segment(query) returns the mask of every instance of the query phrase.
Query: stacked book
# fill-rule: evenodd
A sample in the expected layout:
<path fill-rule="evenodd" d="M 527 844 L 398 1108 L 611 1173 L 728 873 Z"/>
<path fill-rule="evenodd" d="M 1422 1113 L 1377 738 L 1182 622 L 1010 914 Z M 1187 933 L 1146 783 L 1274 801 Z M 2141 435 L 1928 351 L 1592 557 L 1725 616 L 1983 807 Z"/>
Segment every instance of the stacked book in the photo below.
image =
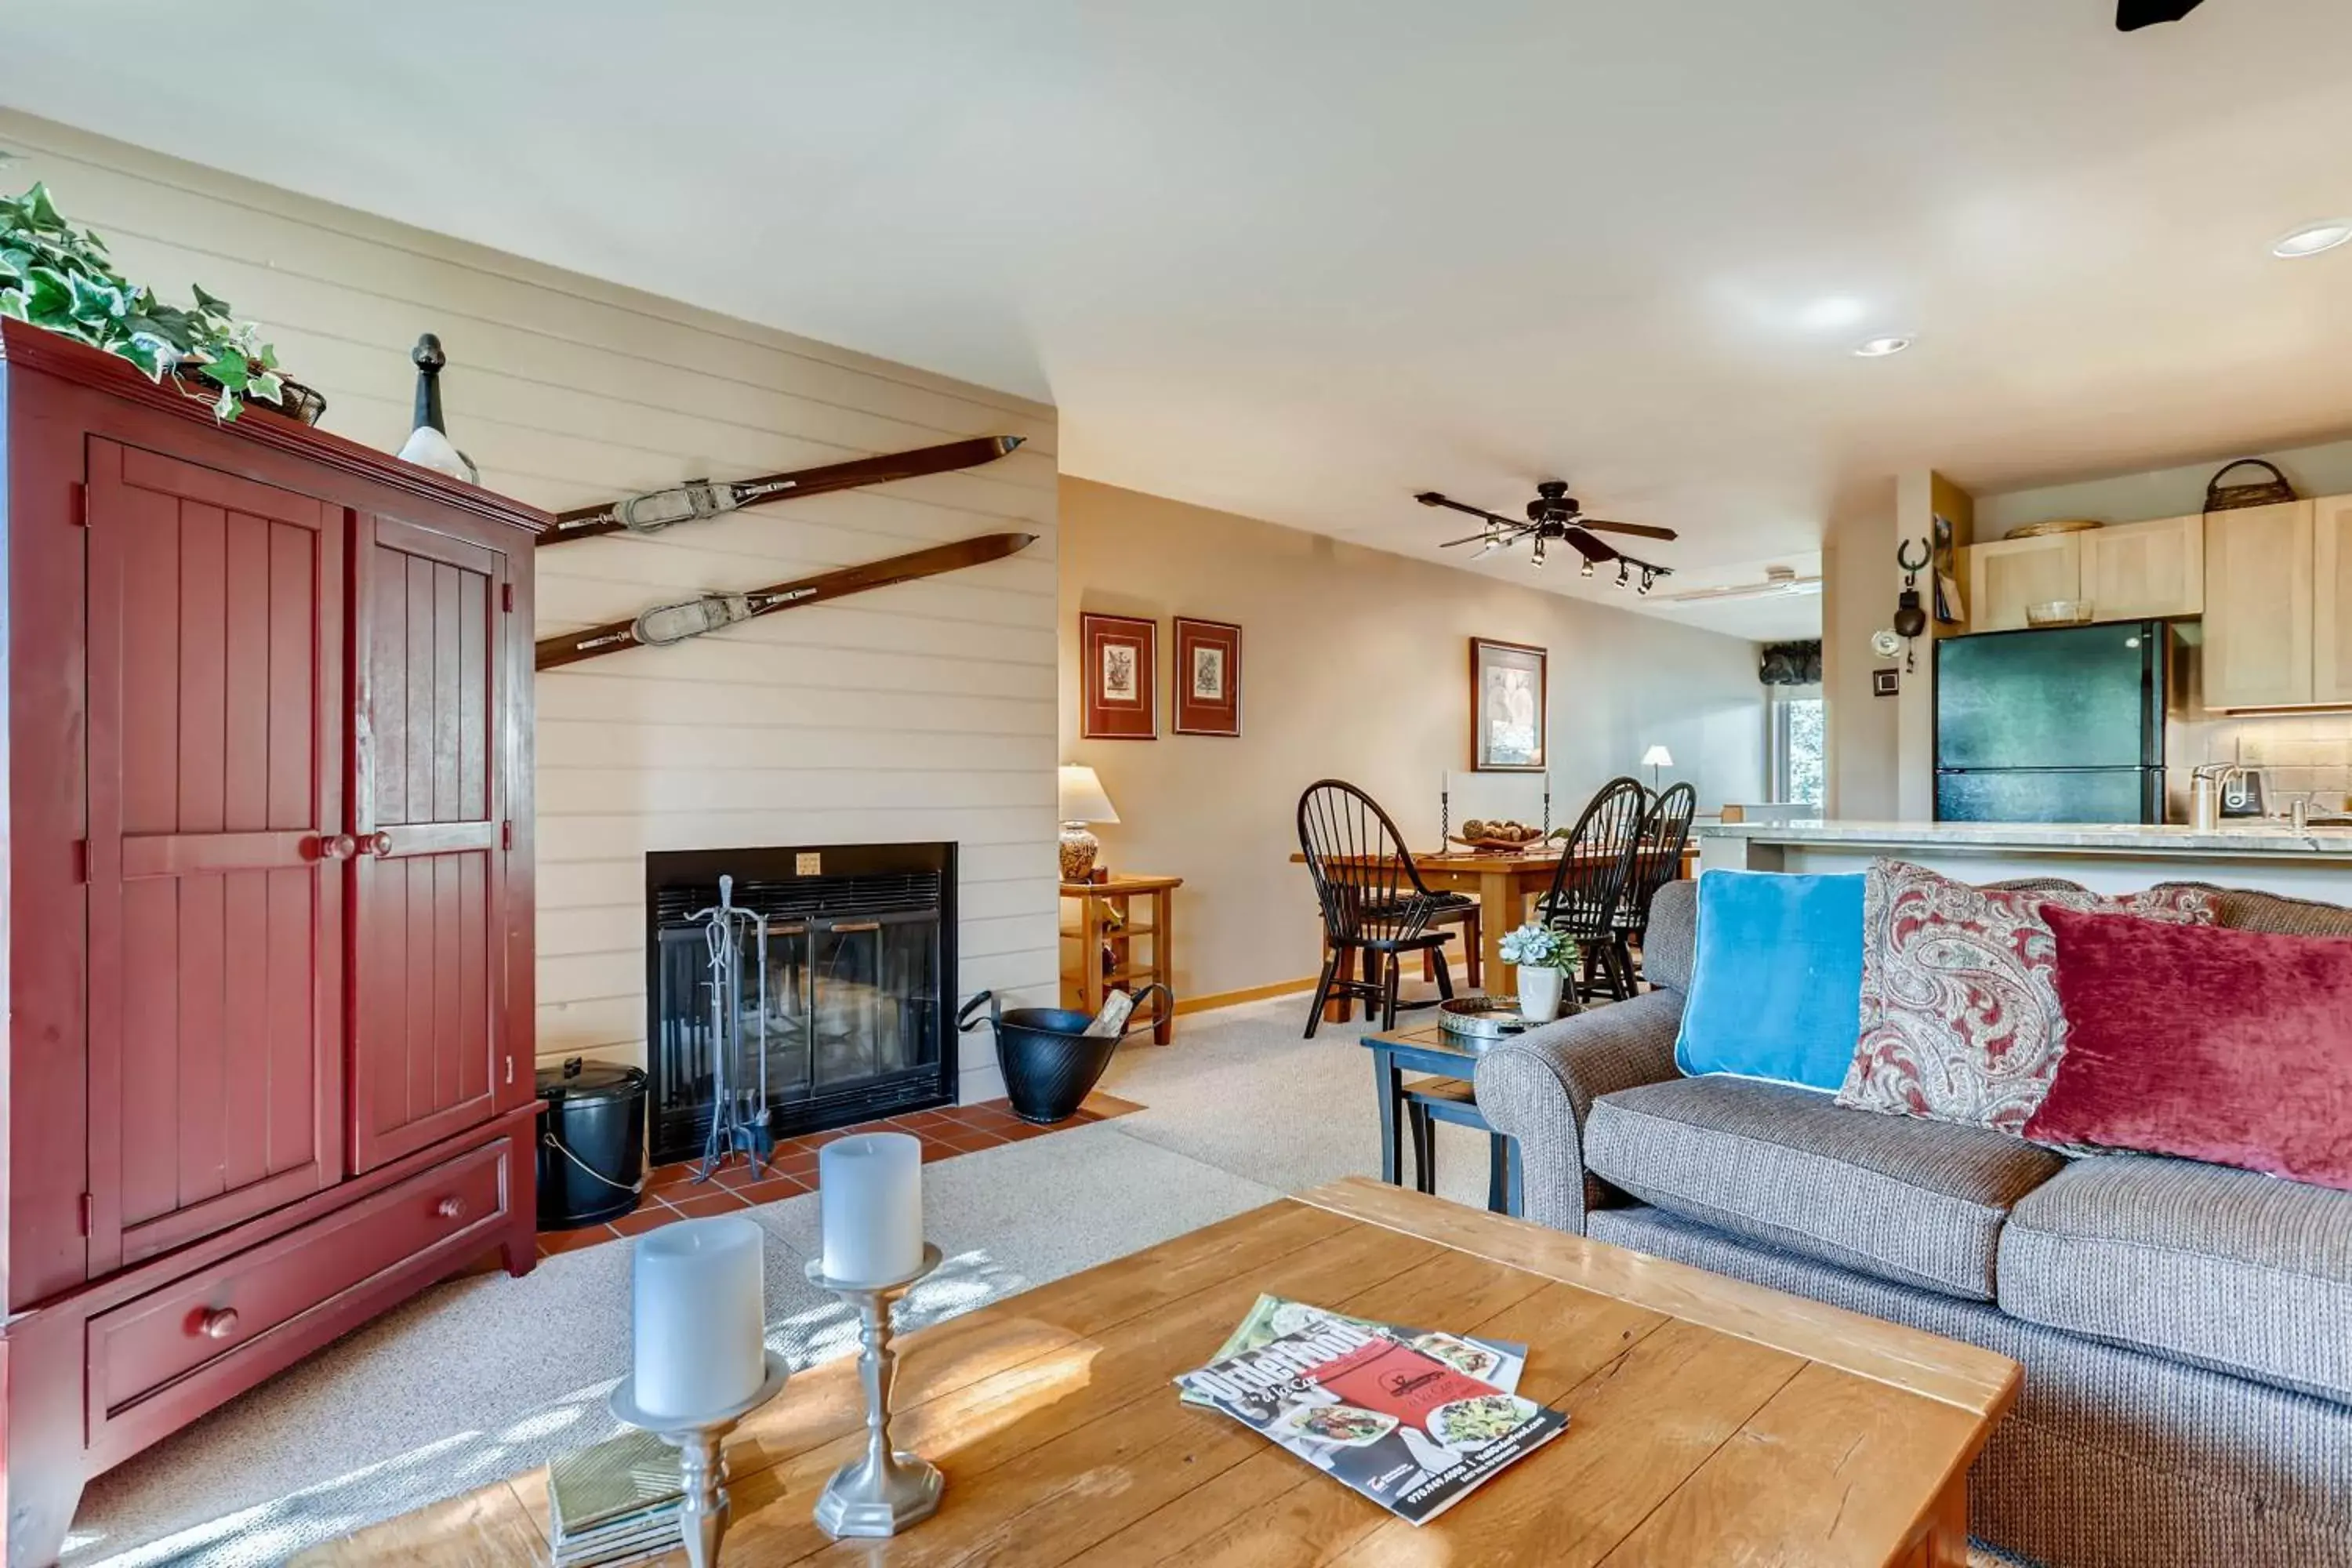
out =
<path fill-rule="evenodd" d="M 1234 1418 L 1416 1526 L 1434 1518 L 1486 1479 L 1564 1431 L 1568 1417 L 1515 1393 L 1526 1362 L 1526 1345 L 1368 1321 L 1264 1295 L 1209 1365 L 1176 1379 L 1186 1402 L 1213 1407 Z"/>
<path fill-rule="evenodd" d="M 649 1432 L 635 1431 L 554 1460 L 548 1468 L 553 1568 L 597 1568 L 665 1552 L 679 1545 L 683 1496 L 677 1451 Z"/>

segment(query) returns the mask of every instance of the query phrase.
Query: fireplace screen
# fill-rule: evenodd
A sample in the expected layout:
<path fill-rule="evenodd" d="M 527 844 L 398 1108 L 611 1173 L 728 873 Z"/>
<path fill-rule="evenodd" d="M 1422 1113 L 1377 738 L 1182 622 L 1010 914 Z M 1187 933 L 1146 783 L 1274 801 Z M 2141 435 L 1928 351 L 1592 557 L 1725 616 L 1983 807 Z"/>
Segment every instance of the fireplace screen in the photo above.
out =
<path fill-rule="evenodd" d="M 767 1132 L 777 1138 L 951 1102 L 955 1079 L 955 1041 L 945 977 L 953 975 L 952 846 L 919 845 L 651 854 L 647 864 L 650 955 L 648 1037 L 653 1093 L 653 1156 L 658 1162 L 702 1155 L 719 1082 L 765 1103 Z M 732 947 L 739 979 L 714 995 L 714 945 Z M 719 877 L 732 879 L 727 896 L 739 918 L 716 931 L 704 912 L 719 903 Z M 722 1021 L 732 1007 L 738 1054 L 721 1073 Z M 764 970 L 758 931 L 764 921 Z"/>

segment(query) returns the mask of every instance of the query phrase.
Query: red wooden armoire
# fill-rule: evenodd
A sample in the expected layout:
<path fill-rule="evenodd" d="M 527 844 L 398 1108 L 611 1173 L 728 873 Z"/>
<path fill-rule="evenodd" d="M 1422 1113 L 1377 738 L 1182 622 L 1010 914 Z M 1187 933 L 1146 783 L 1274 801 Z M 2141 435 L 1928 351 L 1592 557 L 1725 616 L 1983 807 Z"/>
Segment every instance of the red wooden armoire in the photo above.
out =
<path fill-rule="evenodd" d="M 543 514 L 266 412 L 219 426 L 205 405 L 110 357 L 16 323 L 0 324 L 0 501 L 5 914 L 5 1163 L 0 1163 L 0 1460 L 9 1568 L 53 1559 L 84 1481 L 493 1247 L 518 1275 L 533 1263 L 530 550 Z"/>

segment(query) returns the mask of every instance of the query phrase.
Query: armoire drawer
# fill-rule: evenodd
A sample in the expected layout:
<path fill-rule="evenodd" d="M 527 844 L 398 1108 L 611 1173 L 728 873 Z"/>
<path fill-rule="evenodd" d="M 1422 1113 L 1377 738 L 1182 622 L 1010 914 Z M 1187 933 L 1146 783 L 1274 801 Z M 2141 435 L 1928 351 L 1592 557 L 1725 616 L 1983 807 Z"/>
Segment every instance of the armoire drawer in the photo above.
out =
<path fill-rule="evenodd" d="M 512 1141 L 501 1137 L 193 1277 L 93 1318 L 88 1323 L 89 1421 L 93 1441 L 103 1426 L 225 1357 L 233 1365 L 219 1369 L 242 1387 L 352 1326 L 343 1299 L 385 1272 L 429 1253 L 457 1252 L 476 1234 L 495 1226 L 508 1213 Z"/>

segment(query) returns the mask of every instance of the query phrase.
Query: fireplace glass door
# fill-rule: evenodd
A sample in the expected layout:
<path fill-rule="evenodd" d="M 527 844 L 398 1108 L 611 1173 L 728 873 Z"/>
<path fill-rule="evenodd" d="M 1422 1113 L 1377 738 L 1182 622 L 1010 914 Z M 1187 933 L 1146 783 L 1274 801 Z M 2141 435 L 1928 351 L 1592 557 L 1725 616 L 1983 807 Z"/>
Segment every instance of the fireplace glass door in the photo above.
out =
<path fill-rule="evenodd" d="M 953 971 L 952 874 L 942 846 L 887 846 L 863 851 L 889 859 L 872 875 L 792 875 L 790 855 L 773 851 L 687 852 L 674 872 L 649 857 L 649 915 L 654 925 L 649 1025 L 653 1153 L 657 1162 L 702 1153 L 717 1081 L 713 997 L 712 927 L 704 917 L 717 896 L 717 875 L 731 876 L 733 908 L 766 920 L 764 972 L 755 925 L 745 920 L 734 925 L 736 1036 L 741 1043 L 728 1077 L 755 1093 L 763 1083 L 770 1131 L 779 1138 L 951 1102 L 955 1044 L 944 990 Z M 912 872 L 896 863 L 926 847 L 939 851 L 941 865 Z M 833 847 L 823 852 L 828 869 L 851 857 Z"/>

